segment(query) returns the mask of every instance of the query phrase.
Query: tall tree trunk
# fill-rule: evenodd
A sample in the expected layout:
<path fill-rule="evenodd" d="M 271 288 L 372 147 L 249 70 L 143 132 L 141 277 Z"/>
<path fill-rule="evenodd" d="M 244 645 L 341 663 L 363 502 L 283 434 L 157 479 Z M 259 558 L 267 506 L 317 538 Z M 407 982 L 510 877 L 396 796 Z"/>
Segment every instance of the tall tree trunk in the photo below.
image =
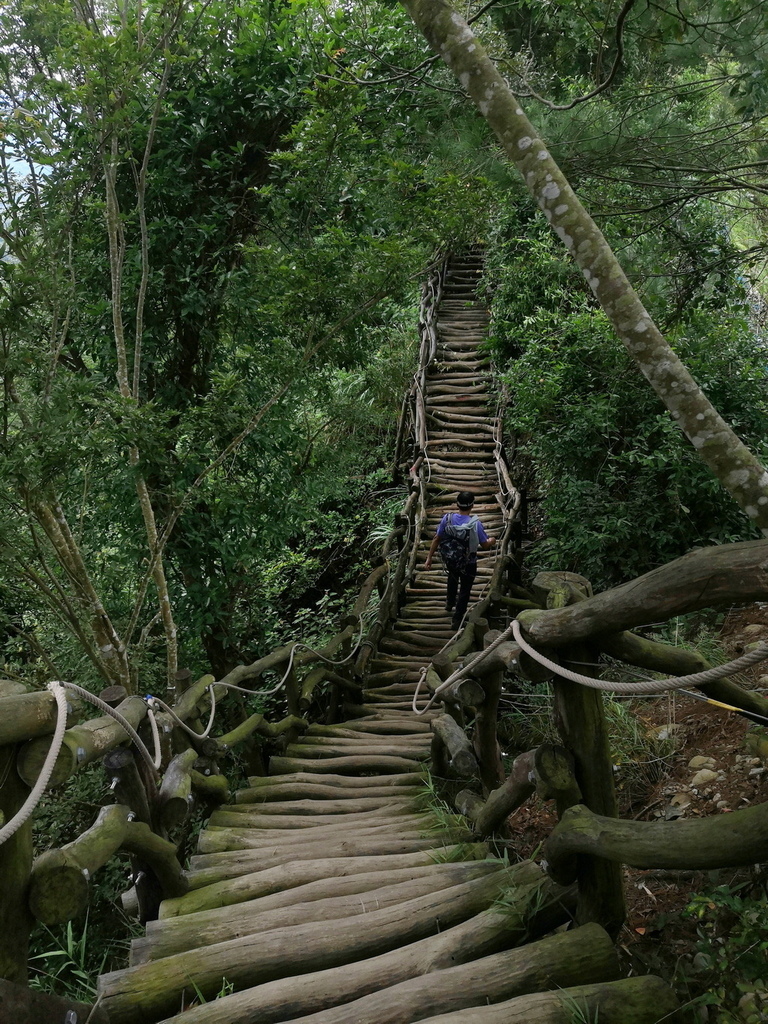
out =
<path fill-rule="evenodd" d="M 633 289 L 602 233 L 583 207 L 507 85 L 462 16 L 444 0 L 400 0 L 433 49 L 444 60 L 497 135 L 506 152 L 521 173 L 527 187 L 553 229 L 573 257 L 620 338 L 656 392 L 706 464 L 754 524 L 768 536 L 768 472 L 719 415 L 664 338 Z"/>

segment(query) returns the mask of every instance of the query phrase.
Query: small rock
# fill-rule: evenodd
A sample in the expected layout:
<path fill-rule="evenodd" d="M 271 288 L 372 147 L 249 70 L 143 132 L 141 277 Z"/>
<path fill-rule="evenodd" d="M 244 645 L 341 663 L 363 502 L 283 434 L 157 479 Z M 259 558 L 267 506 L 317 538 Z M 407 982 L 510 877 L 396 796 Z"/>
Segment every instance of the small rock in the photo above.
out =
<path fill-rule="evenodd" d="M 683 809 L 691 805 L 691 797 L 686 793 L 682 792 L 678 792 L 670 801 L 671 805 Z"/>
<path fill-rule="evenodd" d="M 716 805 L 718 809 L 723 810 L 723 809 L 727 809 L 728 805 L 728 801 L 722 799 L 718 801 Z"/>
<path fill-rule="evenodd" d="M 720 793 L 715 793 L 712 798 L 713 802 L 717 803 L 721 801 L 722 797 Z"/>
<path fill-rule="evenodd" d="M 677 723 L 654 728 L 649 731 L 650 738 L 660 741 L 665 741 L 674 737 L 680 731 L 680 727 Z"/>
<path fill-rule="evenodd" d="M 716 763 L 714 758 L 700 755 L 698 755 L 691 758 L 688 763 L 688 767 L 692 769 L 713 769 Z"/>
<path fill-rule="evenodd" d="M 754 634 L 763 632 L 766 628 L 764 624 L 754 623 L 745 626 L 742 631 L 743 633 Z"/>
<path fill-rule="evenodd" d="M 695 774 L 691 781 L 691 785 L 695 787 L 702 786 L 712 782 L 718 779 L 718 774 L 710 769 L 703 769 Z"/>
<path fill-rule="evenodd" d="M 759 776 L 765 773 L 766 769 L 763 767 L 756 767 L 750 769 L 748 774 L 750 777 Z"/>

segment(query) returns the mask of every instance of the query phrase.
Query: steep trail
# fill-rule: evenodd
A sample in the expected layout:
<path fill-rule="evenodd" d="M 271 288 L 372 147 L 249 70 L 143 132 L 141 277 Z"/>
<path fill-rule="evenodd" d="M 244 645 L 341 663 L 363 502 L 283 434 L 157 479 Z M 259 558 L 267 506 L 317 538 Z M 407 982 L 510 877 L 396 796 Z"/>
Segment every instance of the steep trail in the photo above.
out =
<path fill-rule="evenodd" d="M 99 997 L 113 1024 L 149 1024 L 160 1021 L 194 1024 L 233 1024 L 299 1021 L 303 1024 L 411 1022 L 461 1007 L 478 1006 L 538 989 L 542 983 L 523 980 L 512 961 L 496 962 L 497 957 L 535 958 L 535 946 L 501 953 L 565 919 L 545 898 L 548 884 L 538 867 L 528 862 L 511 867 L 490 856 L 487 845 L 474 842 L 461 819 L 433 811 L 423 771 L 431 746 L 430 720 L 442 711 L 427 708 L 427 694 L 413 698 L 422 670 L 454 634 L 445 605 L 445 577 L 440 566 L 425 573 L 423 565 L 435 528 L 462 489 L 476 493 L 476 511 L 492 536 L 503 524 L 494 459 L 497 431 L 482 347 L 489 318 L 475 291 L 483 267 L 477 254 L 450 263 L 437 313 L 438 349 L 426 377 L 430 506 L 418 549 L 415 575 L 400 615 L 371 659 L 362 704 L 345 704 L 346 721 L 335 725 L 314 724 L 270 762 L 268 777 L 255 777 L 209 820 L 190 865 L 190 893 L 162 903 L 160 916 L 132 946 L 130 967 L 101 977 Z M 551 954 L 555 981 L 545 987 L 575 985 L 589 973 L 582 962 L 555 967 L 564 957 Z M 482 551 L 472 601 L 478 598 L 491 576 L 494 553 Z M 505 915 L 490 909 L 503 893 Z M 474 970 L 474 962 L 484 957 L 493 962 Z"/>

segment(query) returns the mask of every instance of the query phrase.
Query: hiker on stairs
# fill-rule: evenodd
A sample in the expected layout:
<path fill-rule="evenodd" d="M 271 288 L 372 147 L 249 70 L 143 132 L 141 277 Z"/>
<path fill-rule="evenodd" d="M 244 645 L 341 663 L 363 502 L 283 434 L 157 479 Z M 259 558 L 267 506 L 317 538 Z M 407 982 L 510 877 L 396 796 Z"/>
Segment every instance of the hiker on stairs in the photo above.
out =
<path fill-rule="evenodd" d="M 471 514 L 475 495 L 465 490 L 457 495 L 457 506 L 459 511 L 446 513 L 439 524 L 425 563 L 425 570 L 430 571 L 433 557 L 438 547 L 447 573 L 446 612 L 453 612 L 452 628 L 459 629 L 469 602 L 471 589 L 477 572 L 477 548 L 487 549 L 495 545 L 495 538 L 488 537 L 478 517 Z"/>

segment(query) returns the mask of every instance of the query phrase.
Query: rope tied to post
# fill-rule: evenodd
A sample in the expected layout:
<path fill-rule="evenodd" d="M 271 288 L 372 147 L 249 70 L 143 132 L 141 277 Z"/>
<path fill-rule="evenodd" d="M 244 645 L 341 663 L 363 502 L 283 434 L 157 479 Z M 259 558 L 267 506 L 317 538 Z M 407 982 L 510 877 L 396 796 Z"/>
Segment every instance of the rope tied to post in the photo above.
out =
<path fill-rule="evenodd" d="M 419 680 L 413 702 L 413 710 L 421 715 L 431 707 L 441 692 L 462 679 L 470 676 L 474 667 L 493 652 L 502 643 L 513 638 L 523 651 L 539 663 L 561 677 L 593 689 L 628 695 L 646 695 L 695 687 L 733 675 L 761 661 L 768 659 L 768 642 L 762 642 L 753 650 L 728 663 L 686 676 L 670 677 L 660 680 L 641 680 L 631 683 L 596 679 L 573 671 L 548 658 L 524 639 L 520 624 L 516 618 L 489 646 L 452 674 L 434 691 L 426 707 L 417 710 L 416 700 L 427 670 Z"/>
<path fill-rule="evenodd" d="M 562 677 L 590 688 L 624 694 L 645 694 L 677 690 L 692 686 L 698 686 L 733 675 L 759 662 L 768 658 L 768 643 L 762 642 L 753 650 L 728 663 L 686 676 L 670 677 L 660 680 L 641 680 L 631 683 L 595 679 L 570 670 L 549 659 L 526 641 L 522 635 L 522 630 L 518 621 L 514 620 L 510 627 L 515 640 L 523 651 L 545 667 Z"/>

